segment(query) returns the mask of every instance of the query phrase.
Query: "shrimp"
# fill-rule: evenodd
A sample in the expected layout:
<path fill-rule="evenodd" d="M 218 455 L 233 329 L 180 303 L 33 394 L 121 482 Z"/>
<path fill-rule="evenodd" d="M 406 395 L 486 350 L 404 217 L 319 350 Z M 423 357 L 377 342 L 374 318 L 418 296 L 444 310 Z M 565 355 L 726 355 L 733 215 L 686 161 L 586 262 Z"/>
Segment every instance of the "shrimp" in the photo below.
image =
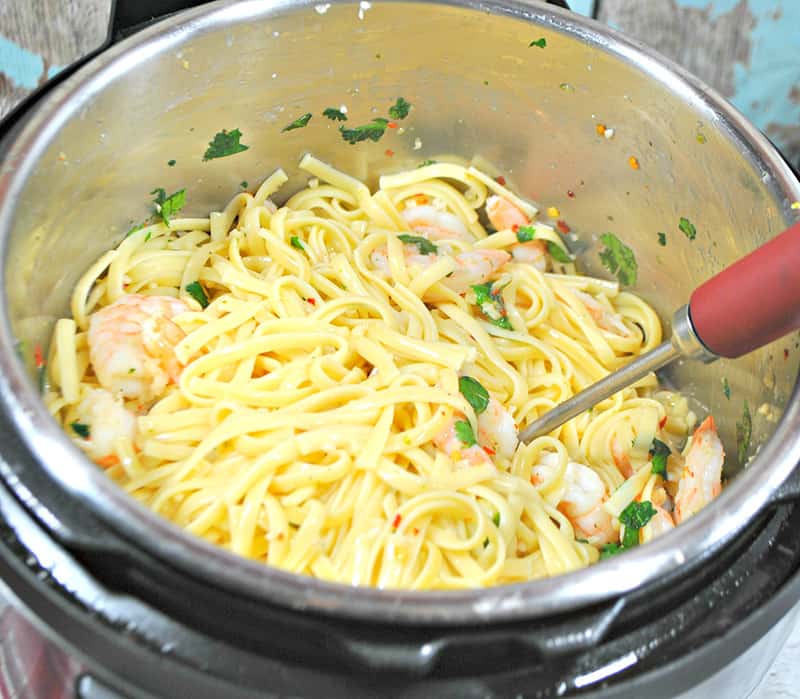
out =
<path fill-rule="evenodd" d="M 515 230 L 522 226 L 529 226 L 531 221 L 523 211 L 508 199 L 493 194 L 487 199 L 485 207 L 487 216 L 493 227 L 498 231 L 510 229 Z M 517 244 L 511 247 L 511 253 L 515 262 L 532 265 L 540 271 L 545 271 L 547 266 L 547 250 L 546 243 L 541 240 L 534 240 Z"/>
<path fill-rule="evenodd" d="M 503 267 L 510 258 L 509 254 L 501 250 L 484 249 L 462 252 L 453 256 L 454 268 L 450 275 L 441 279 L 440 283 L 458 293 L 466 292 L 470 286 L 483 283 Z M 410 268 L 427 268 L 441 258 L 444 254 L 418 254 L 415 244 L 406 244 L 405 249 L 405 263 Z M 391 273 L 386 248 L 376 248 L 370 255 L 370 259 L 376 271 L 380 272 L 382 276 L 389 278 Z M 425 296 L 426 300 L 433 300 Z"/>
<path fill-rule="evenodd" d="M 675 522 L 679 524 L 699 511 L 721 492 L 721 478 L 724 459 L 724 450 L 717 433 L 715 423 L 712 416 L 708 416 L 694 432 L 689 448 L 685 455 L 685 461 L 683 471 L 679 481 L 678 490 L 675 500 Z"/>
<path fill-rule="evenodd" d="M 467 420 L 463 414 L 457 413 L 444 430 L 434 438 L 434 444 L 448 455 L 466 459 L 471 465 L 480 465 L 492 462 L 488 455 L 496 454 L 502 458 L 511 459 L 518 445 L 517 427 L 511 415 L 497 399 L 490 397 L 487 408 L 478 415 L 477 444 L 466 448 L 456 433 L 455 426 L 457 420 Z"/>
<path fill-rule="evenodd" d="M 434 241 L 451 239 L 455 239 L 470 242 L 474 242 L 474 236 L 470 234 L 463 222 L 457 217 L 449 212 L 440 210 L 430 205 L 418 205 L 406 208 L 401 212 L 401 216 L 411 229 L 429 239 Z"/>
<path fill-rule="evenodd" d="M 466 292 L 470 286 L 484 283 L 504 266 L 510 258 L 508 253 L 502 250 L 482 249 L 463 252 L 455 255 L 455 269 L 451 275 L 442 280 L 443 284 L 457 293 Z"/>
<path fill-rule="evenodd" d="M 478 415 L 478 440 L 503 458 L 512 459 L 518 444 L 517 426 L 512 416 L 499 401 L 491 397 L 486 409 Z"/>
<path fill-rule="evenodd" d="M 618 541 L 619 537 L 618 529 L 614 525 L 613 519 L 603 506 L 608 497 L 605 485 L 597 473 L 589 467 L 580 463 L 569 461 L 563 475 L 563 480 L 566 486 L 557 508 L 573 523 L 579 538 L 586 538 L 592 545 L 599 546 Z M 550 478 L 558 465 L 558 455 L 554 453 L 542 454 L 540 464 L 533 467 L 531 481 L 538 484 Z"/>
<path fill-rule="evenodd" d="M 592 296 L 579 290 L 572 290 L 573 294 L 581 301 L 599 328 L 623 337 L 630 337 L 631 331 L 624 323 L 621 315 L 610 311 L 601 304 Z"/>
<path fill-rule="evenodd" d="M 182 368 L 174 353 L 174 347 L 186 334 L 170 319 L 190 309 L 183 301 L 171 297 L 130 294 L 92 314 L 89 319 L 88 341 L 91 364 L 101 386 L 117 396 L 145 401 L 158 397 L 170 381 L 176 382 Z"/>
<path fill-rule="evenodd" d="M 77 421 L 87 426 L 89 431 L 88 437 L 80 442 L 81 448 L 95 461 L 104 465 L 112 465 L 115 460 L 115 446 L 119 439 L 128 439 L 132 442 L 135 436 L 136 418 L 123 404 L 121 399 L 115 397 L 107 389 L 89 389 L 77 407 Z"/>
<path fill-rule="evenodd" d="M 481 446 L 477 445 L 465 447 L 463 443 L 459 438 L 455 430 L 456 417 L 454 418 L 443 431 L 436 436 L 433 440 L 435 446 L 456 461 L 465 460 L 472 466 L 479 466 L 492 463 L 491 459 Z M 463 415 L 459 418 L 464 419 Z"/>
<path fill-rule="evenodd" d="M 531 265 L 541 272 L 547 271 L 547 248 L 545 243 L 541 240 L 534 240 L 514 245 L 511 249 L 511 253 L 514 261 L 518 263 Z"/>
<path fill-rule="evenodd" d="M 531 221 L 525 213 L 511 201 L 503 197 L 493 195 L 487 198 L 485 206 L 486 214 L 490 222 L 495 229 L 499 231 L 529 225 Z"/>
<path fill-rule="evenodd" d="M 626 479 L 633 475 L 633 468 L 627 453 L 623 449 L 615 434 L 611 440 L 611 451 L 614 462 L 620 472 Z"/>
<path fill-rule="evenodd" d="M 661 507 L 652 502 L 656 513 L 645 526 L 640 529 L 639 536 L 640 543 L 644 544 L 674 528 L 675 523 L 671 514 Z"/>

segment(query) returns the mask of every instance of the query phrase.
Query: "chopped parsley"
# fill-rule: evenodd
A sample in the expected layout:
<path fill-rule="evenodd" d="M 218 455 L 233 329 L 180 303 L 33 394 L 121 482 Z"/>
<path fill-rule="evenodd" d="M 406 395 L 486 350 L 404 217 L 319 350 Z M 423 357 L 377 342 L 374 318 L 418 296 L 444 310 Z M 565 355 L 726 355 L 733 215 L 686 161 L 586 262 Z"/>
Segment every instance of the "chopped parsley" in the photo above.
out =
<path fill-rule="evenodd" d="M 438 162 L 432 159 L 427 159 L 423 161 L 416 167 L 420 168 L 435 164 Z"/>
<path fill-rule="evenodd" d="M 389 108 L 389 116 L 393 119 L 401 120 L 406 118 L 408 115 L 412 105 L 402 97 L 398 97 L 394 105 Z"/>
<path fill-rule="evenodd" d="M 307 113 L 297 118 L 289 124 L 282 129 L 282 132 L 286 132 L 297 129 L 306 127 L 312 117 L 312 113 Z"/>
<path fill-rule="evenodd" d="M 667 242 L 666 237 L 666 233 L 664 232 L 658 232 L 658 241 L 659 245 L 664 246 L 666 246 Z"/>
<path fill-rule="evenodd" d="M 529 242 L 535 239 L 536 233 L 536 229 L 532 226 L 520 226 L 517 231 L 516 235 L 518 242 L 523 243 Z"/>
<path fill-rule="evenodd" d="M 477 414 L 484 412 L 488 406 L 490 398 L 487 389 L 475 379 L 469 376 L 463 376 L 459 378 L 459 389 L 461 393 Z"/>
<path fill-rule="evenodd" d="M 602 546 L 600 550 L 600 559 L 602 560 L 608 558 L 621 552 L 625 550 L 624 546 L 618 543 L 610 543 Z"/>
<path fill-rule="evenodd" d="M 547 250 L 551 257 L 556 261 L 565 264 L 573 262 L 572 258 L 566 250 L 558 244 L 549 240 L 546 243 Z"/>
<path fill-rule="evenodd" d="M 416 245 L 419 251 L 423 255 L 436 254 L 438 250 L 437 246 L 424 237 L 407 234 L 401 234 L 396 237 L 406 244 L 411 244 Z"/>
<path fill-rule="evenodd" d="M 532 41 L 530 42 L 529 47 L 533 47 L 535 46 L 543 49 L 547 46 L 547 42 L 545 38 L 543 37 L 542 37 L 537 40 Z"/>
<path fill-rule="evenodd" d="M 125 237 L 129 236 L 135 232 L 144 228 L 145 223 L 140 223 L 131 227 L 127 232 Z"/>
<path fill-rule="evenodd" d="M 492 518 L 493 523 L 498 527 L 500 526 L 500 520 L 501 522 L 500 513 L 496 511 Z"/>
<path fill-rule="evenodd" d="M 729 383 L 727 377 L 722 377 L 722 383 L 723 393 L 728 400 L 730 399 L 731 391 Z"/>
<path fill-rule="evenodd" d="M 240 187 L 245 190 L 248 189 L 248 181 L 244 180 L 241 182 L 240 183 Z"/>
<path fill-rule="evenodd" d="M 371 123 L 347 129 L 340 125 L 340 130 L 343 140 L 352 145 L 358 142 L 369 140 L 376 142 L 383 136 L 390 120 L 381 117 L 373 118 Z"/>
<path fill-rule="evenodd" d="M 47 384 L 47 362 L 43 362 L 38 368 L 38 386 L 40 393 L 44 394 Z"/>
<path fill-rule="evenodd" d="M 348 117 L 345 113 L 338 109 L 330 107 L 323 110 L 322 114 L 327 118 L 334 121 L 347 121 Z"/>
<path fill-rule="evenodd" d="M 240 143 L 241 131 L 237 128 L 230 131 L 224 130 L 217 133 L 209 144 L 203 157 L 203 161 L 229 156 L 246 150 L 250 147 Z"/>
<path fill-rule="evenodd" d="M 174 159 L 169 159 L 167 163 L 169 167 L 171 167 L 175 166 L 176 162 L 176 160 Z"/>
<path fill-rule="evenodd" d="M 75 421 L 70 424 L 70 426 L 75 433 L 84 439 L 89 439 L 90 435 L 90 429 L 89 425 Z"/>
<path fill-rule="evenodd" d="M 476 445 L 477 441 L 472 428 L 469 422 L 461 420 L 456 422 L 454 426 L 455 432 L 458 438 L 466 447 L 470 447 Z"/>
<path fill-rule="evenodd" d="M 495 325 L 503 329 L 512 330 L 514 329 L 511 323 L 508 319 L 504 301 L 499 290 L 493 290 L 491 281 L 478 285 L 470 285 L 475 295 L 475 304 L 488 319 Z"/>
<path fill-rule="evenodd" d="M 153 201 L 156 215 L 160 216 L 165 224 L 169 224 L 171 217 L 182 209 L 185 203 L 186 197 L 185 189 L 178 190 L 167 197 L 164 188 L 157 188 L 149 193 L 157 196 Z"/>
<path fill-rule="evenodd" d="M 752 420 L 747 400 L 744 404 L 742 419 L 736 423 L 736 437 L 738 453 L 738 457 L 740 464 L 744 464 L 750 445 L 752 433 Z"/>
<path fill-rule="evenodd" d="M 651 473 L 661 475 L 666 481 L 667 477 L 667 468 L 666 470 L 667 459 L 671 452 L 670 448 L 667 444 L 654 437 L 653 443 L 650 449 L 650 454 L 652 462 Z"/>
<path fill-rule="evenodd" d="M 291 236 L 290 241 L 291 246 L 302 251 L 305 251 L 305 247 L 304 243 L 300 240 L 298 236 Z"/>
<path fill-rule="evenodd" d="M 204 289 L 198 280 L 187 285 L 184 289 L 205 309 L 209 304 L 209 300 Z"/>
<path fill-rule="evenodd" d="M 606 246 L 599 254 L 600 260 L 609 272 L 616 275 L 622 285 L 635 285 L 637 278 L 638 266 L 632 249 L 623 243 L 612 233 L 605 233 L 600 236 L 600 241 Z"/>
<path fill-rule="evenodd" d="M 657 512 L 650 501 L 645 501 L 639 502 L 633 501 L 622 511 L 619 517 L 619 522 L 625 526 L 625 531 L 622 542 L 623 548 L 630 548 L 639 544 L 639 530 L 647 524 Z"/>
<path fill-rule="evenodd" d="M 694 240 L 696 236 L 696 229 L 694 225 L 685 217 L 681 217 L 678 226 L 679 228 L 689 240 Z"/>

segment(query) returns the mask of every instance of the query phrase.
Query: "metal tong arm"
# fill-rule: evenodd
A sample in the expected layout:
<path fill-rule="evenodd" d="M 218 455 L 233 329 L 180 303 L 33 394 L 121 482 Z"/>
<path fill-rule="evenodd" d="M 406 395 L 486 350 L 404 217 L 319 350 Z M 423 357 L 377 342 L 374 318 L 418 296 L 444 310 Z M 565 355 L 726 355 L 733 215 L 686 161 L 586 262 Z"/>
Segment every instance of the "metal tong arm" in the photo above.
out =
<path fill-rule="evenodd" d="M 555 407 L 521 431 L 519 438 L 523 443 L 528 443 L 537 437 L 548 434 L 564 423 L 614 394 L 664 366 L 679 356 L 692 357 L 708 363 L 717 359 L 717 355 L 709 351 L 702 343 L 694 330 L 689 313 L 689 306 L 685 305 L 676 312 L 673 318 L 673 328 L 671 338 L 654 349 L 638 357 L 632 362 L 595 383 Z"/>

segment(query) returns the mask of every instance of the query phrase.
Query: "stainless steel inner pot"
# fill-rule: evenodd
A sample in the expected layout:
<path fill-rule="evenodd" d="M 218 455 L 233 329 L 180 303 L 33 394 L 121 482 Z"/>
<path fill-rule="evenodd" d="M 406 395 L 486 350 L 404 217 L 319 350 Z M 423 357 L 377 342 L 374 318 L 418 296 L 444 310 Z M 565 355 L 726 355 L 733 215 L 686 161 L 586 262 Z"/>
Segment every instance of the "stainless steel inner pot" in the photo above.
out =
<path fill-rule="evenodd" d="M 452 623 L 531 618 L 594 604 L 703 561 L 751 521 L 800 460 L 797 337 L 786 338 L 743 359 L 706 366 L 689 362 L 672 368 L 665 377 L 714 413 L 727 445 L 729 485 L 717 501 L 680 528 L 645 547 L 560 578 L 477 591 L 416 593 L 344 587 L 282 572 L 237 557 L 178 530 L 125 495 L 72 445 L 45 411 L 29 366 L 18 358 L 17 345 L 46 344 L 54 320 L 69 313 L 68 298 L 75 281 L 98 256 L 115 245 L 133 223 L 147 217 L 153 188 L 188 189 L 186 213 L 202 215 L 223 205 L 245 179 L 253 184 L 281 165 L 292 175 L 287 193 L 305 181 L 294 165 L 307 151 L 374 185 L 378 175 L 446 155 L 480 156 L 518 192 L 546 206 L 554 205 L 579 237 L 580 263 L 589 273 L 607 274 L 598 264 L 596 235 L 610 230 L 634 248 L 640 268 L 637 290 L 667 319 L 699 282 L 784 229 L 794 217 L 789 203 L 800 199 L 800 185 L 765 138 L 717 94 L 651 51 L 599 24 L 533 1 L 336 3 L 221 1 L 164 20 L 109 49 L 52 92 L 14 136 L 0 170 L 0 232 L 4 297 L 0 313 L 0 396 L 35 458 L 26 468 L 44 469 L 70 494 L 138 546 L 197 577 L 291 608 L 377 621 Z M 346 105 L 353 125 L 383 114 L 398 95 L 415 105 L 410 117 L 380 142 L 349 146 L 320 114 L 324 107 Z M 202 162 L 207 142 L 222 128 L 240 128 L 249 150 L 233 157 Z M 734 430 L 746 400 L 753 416 L 753 440 L 745 470 L 737 462 Z M 315 114 L 307 128 L 283 133 L 282 128 L 306 111 Z M 677 228 L 681 215 L 695 223 L 698 237 L 690 242 Z M 614 130 L 613 140 L 597 135 L 598 122 Z M 658 246 L 657 232 L 667 232 L 667 247 Z M 723 395 L 722 377 L 730 383 L 730 400 Z M 544 36 L 545 49 L 528 44 Z"/>

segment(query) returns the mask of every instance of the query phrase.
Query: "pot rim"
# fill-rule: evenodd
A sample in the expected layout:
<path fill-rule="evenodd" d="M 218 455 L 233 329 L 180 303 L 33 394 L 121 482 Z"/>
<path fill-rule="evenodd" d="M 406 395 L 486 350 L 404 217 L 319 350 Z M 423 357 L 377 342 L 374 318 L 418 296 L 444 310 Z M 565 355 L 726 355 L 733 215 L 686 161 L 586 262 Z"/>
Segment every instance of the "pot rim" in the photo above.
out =
<path fill-rule="evenodd" d="M 684 564 L 698 561 L 733 538 L 764 506 L 800 460 L 800 382 L 796 382 L 775 432 L 744 469 L 714 502 L 675 531 L 621 556 L 557 577 L 476 590 L 423 592 L 361 588 L 353 595 L 351 587 L 294 574 L 240 557 L 190 534 L 140 504 L 121 489 L 74 446 L 48 412 L 17 354 L 7 308 L 3 304 L 0 308 L 0 408 L 5 409 L 38 465 L 62 488 L 122 536 L 161 561 L 234 592 L 296 610 L 374 622 L 446 625 L 539 618 L 603 602 L 665 577 Z M 46 97 L 15 137 L 0 168 L 0 289 L 5 286 L 5 256 L 17 198 L 38 160 L 63 125 L 106 85 L 133 68 L 140 60 L 176 46 L 198 34 L 221 29 L 228 25 L 313 7 L 313 0 L 281 0 L 266 4 L 258 0 L 221 0 L 169 17 L 133 35 L 98 55 Z M 785 197 L 787 226 L 789 222 L 788 202 L 800 199 L 800 185 L 770 142 L 716 92 L 656 52 L 592 20 L 555 8 L 521 0 L 425 0 L 426 4 L 456 6 L 471 11 L 503 15 L 567 35 L 636 67 L 709 118 L 745 155 L 753 168 L 772 175 L 771 187 L 777 198 Z"/>

